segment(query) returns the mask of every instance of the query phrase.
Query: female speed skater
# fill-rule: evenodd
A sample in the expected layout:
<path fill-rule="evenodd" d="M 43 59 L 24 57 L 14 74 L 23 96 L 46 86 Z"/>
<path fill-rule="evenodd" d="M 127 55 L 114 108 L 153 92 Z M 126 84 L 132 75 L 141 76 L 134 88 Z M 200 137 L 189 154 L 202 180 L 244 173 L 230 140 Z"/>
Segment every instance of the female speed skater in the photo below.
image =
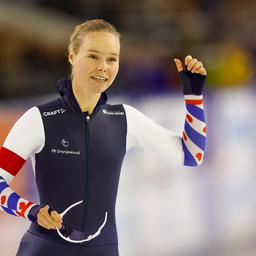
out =
<path fill-rule="evenodd" d="M 183 89 L 186 111 L 184 128 L 182 136 L 162 127 L 135 108 L 126 104 L 108 105 L 106 91 L 111 85 L 119 71 L 120 45 L 120 35 L 112 25 L 101 19 L 87 21 L 76 26 L 70 38 L 68 59 L 71 65 L 71 74 L 60 80 L 58 84 L 59 98 L 44 104 L 32 107 L 21 116 L 12 128 L 0 150 L 0 208 L 8 214 L 24 218 L 31 222 L 30 226 L 23 236 L 16 256 L 75 256 L 119 256 L 118 241 L 115 217 L 115 207 L 120 171 L 124 157 L 127 151 L 134 147 L 141 147 L 149 149 L 163 157 L 171 159 L 184 166 L 199 166 L 203 161 L 206 139 L 206 128 L 202 93 L 207 74 L 202 62 L 190 55 L 186 56 L 184 60 L 174 59 Z M 40 204 L 36 204 L 23 198 L 14 191 L 9 185 L 29 157 L 31 158 L 40 200 Z M 169 109 L 165 113 L 169 115 Z"/>

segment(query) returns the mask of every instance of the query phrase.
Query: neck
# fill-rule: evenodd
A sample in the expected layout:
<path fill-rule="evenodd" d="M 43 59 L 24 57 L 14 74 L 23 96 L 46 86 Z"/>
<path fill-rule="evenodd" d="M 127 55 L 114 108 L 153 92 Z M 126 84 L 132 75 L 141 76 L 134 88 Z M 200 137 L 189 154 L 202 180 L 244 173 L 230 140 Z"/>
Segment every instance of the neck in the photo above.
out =
<path fill-rule="evenodd" d="M 89 112 L 90 115 L 93 111 L 101 95 L 101 93 L 92 93 L 77 89 L 79 88 L 78 86 L 74 86 L 74 83 L 72 87 L 73 93 L 80 107 L 82 112 Z"/>

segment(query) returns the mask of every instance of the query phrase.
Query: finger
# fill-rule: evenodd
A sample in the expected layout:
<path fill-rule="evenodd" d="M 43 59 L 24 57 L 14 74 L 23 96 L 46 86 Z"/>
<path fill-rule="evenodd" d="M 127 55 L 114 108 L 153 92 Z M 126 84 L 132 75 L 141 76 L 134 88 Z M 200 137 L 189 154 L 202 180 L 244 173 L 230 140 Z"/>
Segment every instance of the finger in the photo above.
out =
<path fill-rule="evenodd" d="M 56 221 L 51 217 L 49 216 L 48 212 L 49 206 L 47 205 L 41 209 L 40 210 L 37 216 L 38 222 L 41 221 L 46 228 L 50 229 L 52 229 L 50 228 L 55 229 L 57 225 L 57 223 L 53 223 Z"/>
<path fill-rule="evenodd" d="M 54 218 L 49 215 L 48 215 L 46 218 L 44 214 L 44 216 L 45 220 L 47 220 L 48 224 L 49 225 L 53 228 L 55 228 L 59 227 L 57 228 L 61 227 L 61 223 L 60 222 L 55 220 Z"/>
<path fill-rule="evenodd" d="M 203 65 L 201 61 L 199 61 L 196 63 L 195 64 L 191 70 L 192 73 L 195 73 L 197 70 L 198 69 L 201 67 L 203 67 Z"/>
<path fill-rule="evenodd" d="M 198 73 L 202 75 L 207 75 L 207 73 L 204 67 L 200 67 L 197 71 L 197 73 Z"/>
<path fill-rule="evenodd" d="M 185 65 L 189 65 L 187 64 L 192 60 L 192 56 L 191 55 L 187 55 L 185 58 Z"/>
<path fill-rule="evenodd" d="M 55 229 L 58 225 L 59 224 L 55 223 L 55 221 L 52 221 L 47 218 L 43 215 L 42 215 L 38 218 L 49 227 Z"/>
<path fill-rule="evenodd" d="M 201 68 L 205 68 L 203 66 L 199 66 L 195 71 L 194 69 L 194 73 L 199 73 L 201 70 Z"/>
<path fill-rule="evenodd" d="M 62 219 L 60 215 L 55 211 L 53 211 L 52 210 L 51 215 L 56 221 L 61 221 Z"/>
<path fill-rule="evenodd" d="M 53 217 L 48 213 L 49 206 L 42 208 L 41 214 L 48 222 L 52 222 L 55 221 Z"/>
<path fill-rule="evenodd" d="M 49 222 L 45 219 L 41 217 L 37 220 L 38 224 L 47 229 L 55 229 L 55 227 L 49 224 Z"/>
<path fill-rule="evenodd" d="M 38 224 L 44 228 L 50 230 L 51 228 L 45 223 L 41 220 L 38 220 Z"/>
<path fill-rule="evenodd" d="M 54 216 L 53 218 L 50 214 L 49 216 L 48 209 L 50 207 L 44 207 L 46 208 L 42 208 L 41 215 L 42 218 L 46 221 L 47 221 L 48 225 L 51 225 L 55 227 L 60 225 L 60 223 L 54 219 Z"/>
<path fill-rule="evenodd" d="M 190 60 L 187 66 L 187 70 L 190 71 L 191 71 L 194 66 L 198 61 L 196 58 L 192 58 L 194 59 Z"/>
<path fill-rule="evenodd" d="M 61 228 L 63 220 L 62 216 L 60 214 L 59 215 L 57 211 L 51 211 L 51 214 L 50 214 L 53 219 L 54 219 L 55 223 L 55 225 L 59 228 Z M 49 213 L 49 210 L 48 211 Z"/>
<path fill-rule="evenodd" d="M 62 219 L 60 215 L 55 211 L 53 212 L 51 212 L 52 217 L 58 222 L 56 223 L 62 224 Z"/>
<path fill-rule="evenodd" d="M 49 214 L 49 207 L 47 207 L 43 213 L 48 219 L 50 218 L 51 220 L 57 222 L 57 223 L 61 223 L 62 221 L 62 217 L 56 212 L 58 211 L 51 211 Z"/>
<path fill-rule="evenodd" d="M 179 73 L 180 72 L 183 70 L 183 66 L 182 62 L 178 59 L 175 58 L 174 61 L 176 65 L 176 67 Z"/>

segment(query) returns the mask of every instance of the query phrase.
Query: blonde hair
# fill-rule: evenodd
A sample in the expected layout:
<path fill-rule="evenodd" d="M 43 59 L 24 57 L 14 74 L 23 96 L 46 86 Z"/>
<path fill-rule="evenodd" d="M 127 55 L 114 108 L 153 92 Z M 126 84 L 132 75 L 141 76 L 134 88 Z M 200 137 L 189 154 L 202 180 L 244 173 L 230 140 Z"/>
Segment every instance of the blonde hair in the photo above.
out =
<path fill-rule="evenodd" d="M 84 23 L 78 25 L 74 28 L 73 32 L 70 37 L 70 40 L 68 48 L 68 53 L 70 54 L 71 52 L 77 55 L 82 44 L 85 35 L 90 32 L 107 32 L 111 33 L 117 37 L 119 40 L 121 36 L 114 26 L 102 19 L 92 19 L 94 20 L 90 20 L 83 22 Z"/>

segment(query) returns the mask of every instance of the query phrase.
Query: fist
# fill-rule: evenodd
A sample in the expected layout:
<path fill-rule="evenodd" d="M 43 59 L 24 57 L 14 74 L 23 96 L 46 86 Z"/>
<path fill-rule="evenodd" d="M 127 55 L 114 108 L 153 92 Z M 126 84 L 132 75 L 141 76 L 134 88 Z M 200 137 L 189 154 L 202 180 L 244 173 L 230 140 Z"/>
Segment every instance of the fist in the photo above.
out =
<path fill-rule="evenodd" d="M 186 95 L 202 95 L 203 90 L 206 77 L 207 74 L 202 62 L 197 59 L 192 57 L 191 55 L 186 55 L 184 62 L 184 66 L 180 59 L 174 59 L 179 75 L 183 88 L 183 94 Z"/>
<path fill-rule="evenodd" d="M 62 217 L 56 212 L 58 211 L 51 211 L 49 214 L 49 205 L 46 205 L 46 206 L 40 209 L 37 215 L 37 223 L 41 226 L 49 230 L 52 229 L 56 229 L 56 228 L 60 229 L 62 226 Z"/>

